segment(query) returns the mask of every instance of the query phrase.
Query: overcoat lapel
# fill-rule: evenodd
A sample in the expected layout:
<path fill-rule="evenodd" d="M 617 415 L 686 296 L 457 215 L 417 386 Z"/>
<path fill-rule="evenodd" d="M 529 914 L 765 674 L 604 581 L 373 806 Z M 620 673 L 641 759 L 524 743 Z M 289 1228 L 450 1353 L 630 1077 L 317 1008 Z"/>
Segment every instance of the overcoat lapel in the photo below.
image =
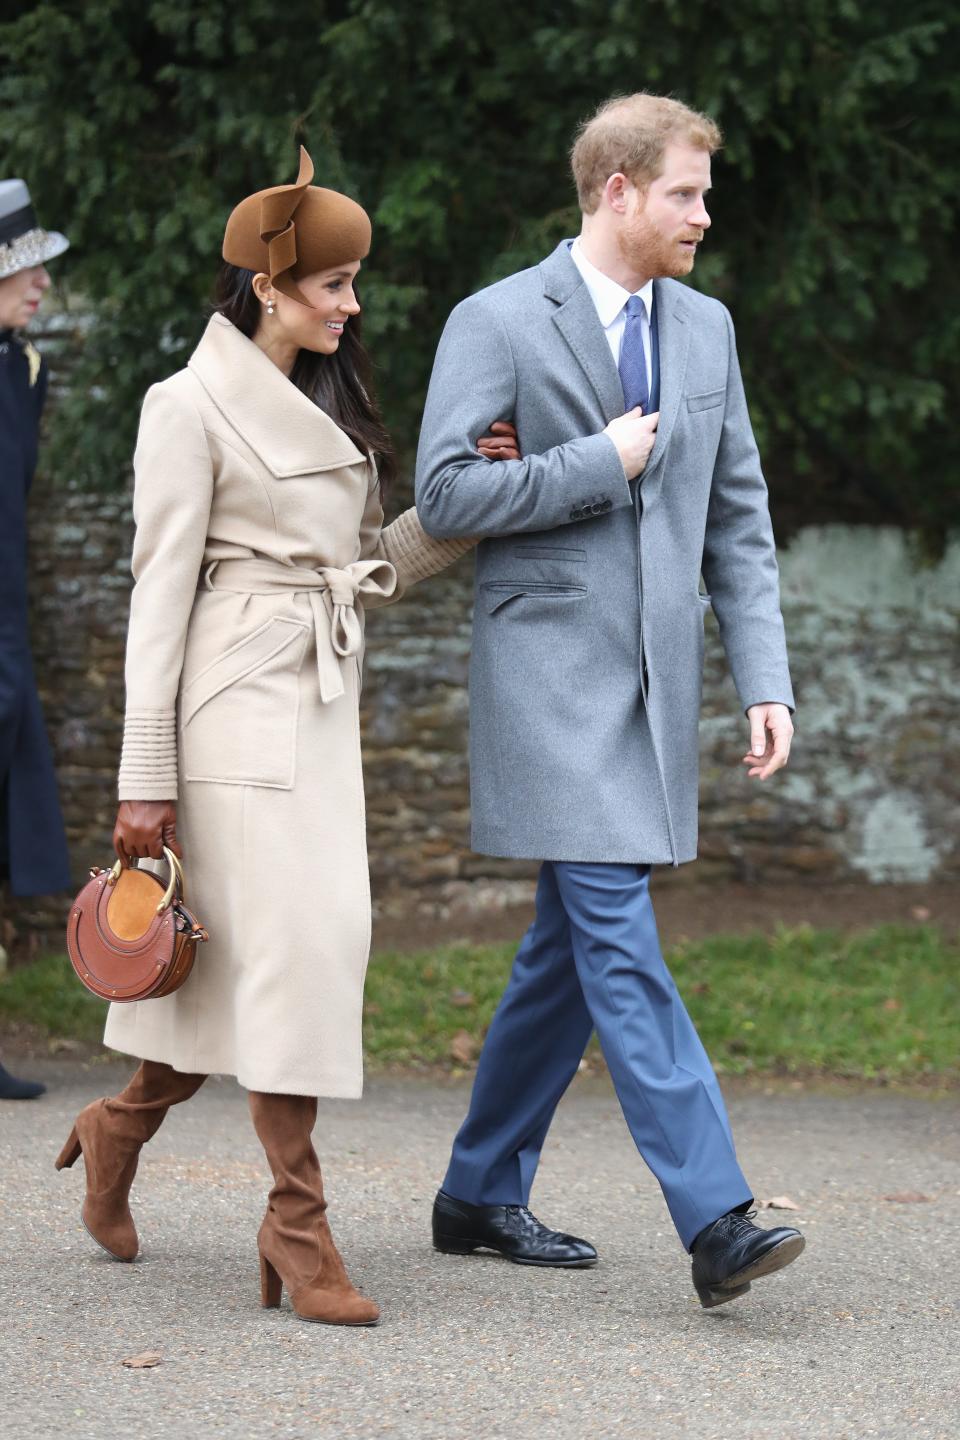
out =
<path fill-rule="evenodd" d="M 366 463 L 366 459 L 345 433 L 271 362 L 263 352 L 223 316 L 215 313 L 188 364 L 231 427 L 241 436 L 272 474 L 280 479 Z"/>
<path fill-rule="evenodd" d="M 553 319 L 593 388 L 606 424 L 624 412 L 624 401 L 622 384 L 592 298 L 569 254 L 567 243 L 563 242 L 540 266 L 544 279 L 545 294 L 559 304 Z"/>

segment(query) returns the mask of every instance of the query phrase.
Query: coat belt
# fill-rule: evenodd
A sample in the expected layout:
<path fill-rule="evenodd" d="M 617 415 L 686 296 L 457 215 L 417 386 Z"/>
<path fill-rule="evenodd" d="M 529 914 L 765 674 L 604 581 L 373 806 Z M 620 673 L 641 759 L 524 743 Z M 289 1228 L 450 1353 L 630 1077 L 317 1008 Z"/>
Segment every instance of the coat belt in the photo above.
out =
<path fill-rule="evenodd" d="M 349 658 L 358 654 L 363 638 L 362 623 L 357 611 L 364 597 L 376 598 L 382 603 L 390 599 L 396 590 L 397 576 L 394 567 L 386 561 L 372 560 L 355 562 L 344 568 L 322 567 L 315 570 L 262 559 L 214 560 L 204 571 L 204 584 L 207 589 L 246 594 L 305 593 L 310 604 L 314 621 L 319 685 L 322 702 L 327 703 L 345 693 L 342 665 Z"/>

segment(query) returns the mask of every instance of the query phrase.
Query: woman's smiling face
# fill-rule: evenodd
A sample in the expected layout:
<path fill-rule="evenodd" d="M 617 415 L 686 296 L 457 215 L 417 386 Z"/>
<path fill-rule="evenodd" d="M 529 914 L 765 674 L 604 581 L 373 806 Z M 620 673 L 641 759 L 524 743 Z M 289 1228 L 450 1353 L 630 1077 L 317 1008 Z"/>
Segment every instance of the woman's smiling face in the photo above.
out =
<path fill-rule="evenodd" d="M 289 345 L 321 354 L 334 354 L 338 348 L 345 327 L 361 309 L 354 290 L 354 283 L 361 267 L 361 261 L 353 261 L 296 280 L 296 284 L 309 303 L 305 305 L 274 289 L 265 275 L 256 277 L 255 288 L 261 301 L 267 301 L 275 307 L 273 315 L 265 308 L 261 318 L 262 337 L 279 346 Z"/>

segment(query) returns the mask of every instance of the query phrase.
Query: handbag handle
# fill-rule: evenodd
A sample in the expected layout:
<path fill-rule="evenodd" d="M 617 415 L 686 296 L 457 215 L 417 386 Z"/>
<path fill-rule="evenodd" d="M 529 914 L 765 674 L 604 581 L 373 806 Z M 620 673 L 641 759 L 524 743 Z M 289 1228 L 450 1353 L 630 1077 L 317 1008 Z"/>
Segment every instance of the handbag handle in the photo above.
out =
<path fill-rule="evenodd" d="M 175 894 L 182 901 L 185 897 L 185 884 L 183 868 L 176 855 L 168 847 L 164 846 L 162 851 L 170 869 L 170 879 L 161 901 L 157 906 L 157 914 L 163 913 L 173 901 Z M 107 883 L 111 885 L 115 884 L 123 870 L 123 862 L 118 858 L 108 876 Z"/>

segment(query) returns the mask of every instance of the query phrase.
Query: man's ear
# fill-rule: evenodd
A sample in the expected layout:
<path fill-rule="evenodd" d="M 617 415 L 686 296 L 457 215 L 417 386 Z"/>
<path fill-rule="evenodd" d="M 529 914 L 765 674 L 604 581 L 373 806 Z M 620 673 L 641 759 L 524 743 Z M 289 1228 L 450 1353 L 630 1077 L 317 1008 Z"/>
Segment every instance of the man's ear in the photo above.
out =
<path fill-rule="evenodd" d="M 626 211 L 627 206 L 626 189 L 630 182 L 622 172 L 616 172 L 607 179 L 604 187 L 603 198 L 605 202 L 616 214 L 623 215 Z"/>

